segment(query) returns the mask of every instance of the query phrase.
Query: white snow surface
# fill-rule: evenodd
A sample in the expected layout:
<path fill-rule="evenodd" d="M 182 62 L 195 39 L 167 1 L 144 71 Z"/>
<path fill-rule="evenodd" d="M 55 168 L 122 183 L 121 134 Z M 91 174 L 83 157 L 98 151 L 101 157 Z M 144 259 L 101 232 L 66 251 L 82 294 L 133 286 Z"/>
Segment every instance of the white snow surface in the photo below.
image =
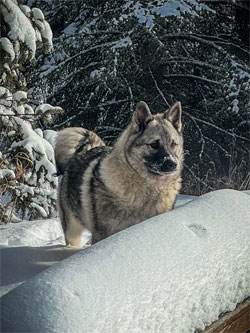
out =
<path fill-rule="evenodd" d="M 54 245 L 65 245 L 62 230 L 60 223 L 58 219 L 48 219 L 46 220 L 25 221 L 18 223 L 11 223 L 4 225 L 0 225 L 0 246 L 27 246 L 34 247 Z"/>
<path fill-rule="evenodd" d="M 3 49 L 9 56 L 12 62 L 13 60 L 14 62 L 15 56 L 15 52 L 13 46 L 11 42 L 8 38 L 4 37 L 0 38 L 0 44 Z"/>
<path fill-rule="evenodd" d="M 44 18 L 44 16 L 40 9 L 34 7 L 31 11 L 28 6 L 22 5 L 19 7 L 18 3 L 14 0 L 1 0 L 0 5 L 0 9 L 3 15 L 4 21 L 8 24 L 10 29 L 7 36 L 15 45 L 14 49 L 7 44 L 5 39 L 3 46 L 6 52 L 10 54 L 12 60 L 14 60 L 14 57 L 19 55 L 20 42 L 24 46 L 29 50 L 29 58 L 32 59 L 35 57 L 36 49 L 36 42 L 41 40 L 42 36 L 44 49 L 45 53 L 51 52 L 53 46 L 52 43 L 52 32 L 50 27 L 48 23 Z M 12 50 L 15 52 L 13 56 Z M 31 19 L 31 12 L 33 16 Z M 32 21 L 34 25 L 33 28 Z"/>
<path fill-rule="evenodd" d="M 13 99 L 18 102 L 25 101 L 26 103 L 27 99 L 27 92 L 23 91 L 17 91 L 17 92 L 13 94 Z"/>
<path fill-rule="evenodd" d="M 35 55 L 36 47 L 36 35 L 31 23 L 22 11 L 13 1 L 9 0 L 2 0 L 1 9 L 3 13 L 5 21 L 9 24 L 10 28 L 11 28 L 8 34 L 9 38 L 14 41 L 18 40 L 25 44 L 31 53 L 31 59 L 33 59 Z"/>
<path fill-rule="evenodd" d="M 30 226 L 37 224 L 37 231 L 29 236 L 22 228 L 22 224 L 11 225 L 12 230 L 6 231 L 0 242 L 4 243 L 4 236 L 9 240 L 1 250 L 3 271 L 2 282 L 5 287 L 11 284 L 15 285 L 21 281 L 27 281 L 8 292 L 1 298 L 2 312 L 2 332 L 108 332 L 165 332 L 170 333 L 193 332 L 203 329 L 217 319 L 220 314 L 234 309 L 237 305 L 250 295 L 250 192 L 245 193 L 231 190 L 222 190 L 207 194 L 178 207 L 172 211 L 147 220 L 112 236 L 94 245 L 76 253 L 76 249 L 62 247 L 63 241 L 58 220 L 33 221 Z M 51 245 L 39 248 L 19 246 L 22 244 L 32 245 L 32 239 L 36 239 L 36 234 L 41 236 L 41 245 Z M 20 242 L 15 238 L 10 239 L 14 234 L 19 236 Z M 48 234 L 57 228 L 55 235 Z M 33 242 L 38 247 L 39 240 Z"/>
<path fill-rule="evenodd" d="M 44 132 L 43 130 L 43 135 L 44 139 L 46 139 L 51 145 L 55 150 L 56 140 L 56 139 L 58 132 L 57 132 L 53 130 L 45 130 Z"/>

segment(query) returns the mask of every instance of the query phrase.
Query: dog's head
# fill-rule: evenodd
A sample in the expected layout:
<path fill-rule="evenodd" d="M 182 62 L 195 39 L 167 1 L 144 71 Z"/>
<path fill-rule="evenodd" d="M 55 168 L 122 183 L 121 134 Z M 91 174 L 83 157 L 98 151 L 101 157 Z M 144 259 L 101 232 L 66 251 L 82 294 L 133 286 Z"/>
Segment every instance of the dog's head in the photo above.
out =
<path fill-rule="evenodd" d="M 148 106 L 145 102 L 139 102 L 136 107 L 130 127 L 130 133 L 127 139 L 126 146 L 126 157 L 131 166 L 139 172 L 144 172 L 156 176 L 166 176 L 170 174 L 181 172 L 183 157 L 183 140 L 181 131 L 182 127 L 181 116 L 181 103 L 179 102 L 175 103 L 172 107 L 161 114 L 152 115 Z"/>

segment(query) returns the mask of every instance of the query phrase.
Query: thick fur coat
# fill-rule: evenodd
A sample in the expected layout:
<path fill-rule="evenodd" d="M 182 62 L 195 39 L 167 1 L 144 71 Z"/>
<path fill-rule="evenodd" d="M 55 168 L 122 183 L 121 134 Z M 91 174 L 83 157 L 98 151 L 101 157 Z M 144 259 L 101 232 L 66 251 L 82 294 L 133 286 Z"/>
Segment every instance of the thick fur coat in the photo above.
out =
<path fill-rule="evenodd" d="M 138 102 L 131 122 L 117 140 L 112 148 L 106 147 L 101 139 L 94 133 L 84 129 L 74 128 L 69 128 L 59 133 L 55 150 L 56 161 L 58 170 L 63 174 L 58 193 L 58 208 L 67 244 L 79 247 L 82 231 L 87 228 L 92 234 L 92 244 L 126 228 L 158 214 L 166 212 L 172 209 L 181 186 L 181 176 L 183 161 L 183 145 L 181 115 L 181 105 L 178 101 L 168 110 L 161 114 L 152 115 L 149 108 L 145 102 Z M 82 129 L 82 134 L 78 132 Z"/>

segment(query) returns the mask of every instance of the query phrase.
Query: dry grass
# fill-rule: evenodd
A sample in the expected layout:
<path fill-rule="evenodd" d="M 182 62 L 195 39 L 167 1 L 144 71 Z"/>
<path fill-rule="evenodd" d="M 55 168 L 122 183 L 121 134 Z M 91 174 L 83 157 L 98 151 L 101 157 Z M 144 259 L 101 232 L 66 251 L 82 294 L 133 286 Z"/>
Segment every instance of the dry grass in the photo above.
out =
<path fill-rule="evenodd" d="M 223 175 L 219 175 L 214 168 L 208 169 L 206 173 L 201 176 L 201 172 L 198 166 L 194 166 L 192 172 L 189 168 L 185 168 L 183 176 L 183 180 L 182 193 L 192 195 L 201 195 L 208 192 L 221 189 L 232 189 L 242 191 L 246 190 L 250 190 L 250 171 L 249 162 L 247 163 L 243 160 L 236 164 L 237 159 L 231 158 L 229 162 L 229 166 L 227 171 Z"/>

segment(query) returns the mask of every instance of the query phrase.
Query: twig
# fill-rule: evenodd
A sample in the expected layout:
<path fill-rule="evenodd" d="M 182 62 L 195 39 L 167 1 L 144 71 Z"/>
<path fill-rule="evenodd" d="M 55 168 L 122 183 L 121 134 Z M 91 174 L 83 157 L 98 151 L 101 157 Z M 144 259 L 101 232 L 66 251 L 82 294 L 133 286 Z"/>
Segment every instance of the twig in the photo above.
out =
<path fill-rule="evenodd" d="M 187 171 L 190 172 L 190 173 L 193 177 L 207 188 L 211 190 L 212 191 L 214 191 L 214 187 L 213 189 L 212 187 L 208 185 L 194 174 L 194 173 L 184 162 L 184 166 Z"/>
<path fill-rule="evenodd" d="M 222 83 L 212 80 L 202 77 L 194 75 L 186 74 L 170 74 L 162 76 L 167 79 L 170 78 L 184 78 L 197 80 L 213 84 L 219 85 L 223 85 Z"/>
<path fill-rule="evenodd" d="M 156 88 L 162 98 L 168 107 L 170 107 L 170 105 L 166 99 L 163 93 L 159 87 L 156 80 L 155 80 L 154 76 L 150 67 L 149 66 L 149 71 L 154 82 Z"/>

